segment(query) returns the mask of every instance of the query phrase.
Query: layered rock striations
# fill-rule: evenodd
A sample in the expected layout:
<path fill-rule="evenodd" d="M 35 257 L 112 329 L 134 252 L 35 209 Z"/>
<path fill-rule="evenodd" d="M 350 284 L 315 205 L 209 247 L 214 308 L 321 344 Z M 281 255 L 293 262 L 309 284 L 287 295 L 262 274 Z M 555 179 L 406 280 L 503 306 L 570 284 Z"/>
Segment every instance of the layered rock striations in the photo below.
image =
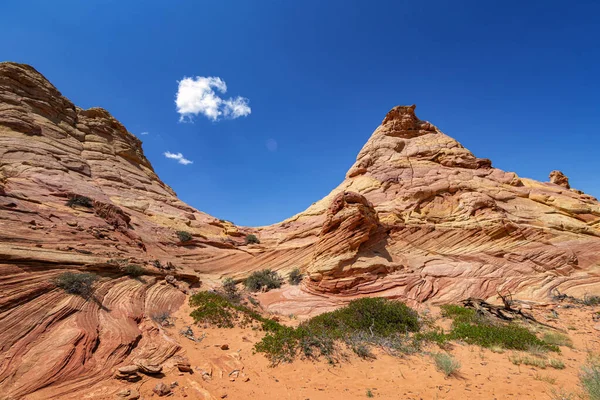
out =
<path fill-rule="evenodd" d="M 600 291 L 600 205 L 595 198 L 570 188 L 567 177 L 555 170 L 547 183 L 539 182 L 493 168 L 490 160 L 479 158 L 428 122 L 417 119 L 414 105 L 392 108 L 364 146 L 342 183 L 322 200 L 282 223 L 260 228 L 243 228 L 202 213 L 180 201 L 172 190 L 158 178 L 142 151 L 141 142 L 111 115 L 100 107 L 84 110 L 75 106 L 31 66 L 0 62 L 0 327 L 0 393 L 7 398 L 78 397 L 82 389 L 102 394 L 112 376 L 130 379 L 129 367 L 151 372 L 180 352 L 179 339 L 170 337 L 159 322 L 182 305 L 189 293 L 202 285 L 209 287 L 226 275 L 241 279 L 254 269 L 272 268 L 284 273 L 299 266 L 307 275 L 299 290 L 284 291 L 268 307 L 312 312 L 325 304 L 329 307 L 357 296 L 373 295 L 399 298 L 412 302 L 453 302 L 472 296 L 487 298 L 508 291 L 520 298 L 547 300 L 554 289 L 576 296 Z M 68 294 L 51 282 L 65 271 L 96 273 L 100 278 L 90 299 Z M 135 279 L 124 272 L 127 265 L 142 265 L 145 274 Z M 262 243 L 246 245 L 243 239 L 248 232 L 258 235 Z M 180 241 L 176 231 L 190 232 L 191 240 Z"/>

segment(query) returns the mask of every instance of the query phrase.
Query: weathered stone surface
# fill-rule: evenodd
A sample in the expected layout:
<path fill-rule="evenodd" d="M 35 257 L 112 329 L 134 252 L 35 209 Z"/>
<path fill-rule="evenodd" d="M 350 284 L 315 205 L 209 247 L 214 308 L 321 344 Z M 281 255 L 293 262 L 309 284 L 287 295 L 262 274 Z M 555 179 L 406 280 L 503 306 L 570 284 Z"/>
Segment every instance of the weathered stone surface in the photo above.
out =
<path fill-rule="evenodd" d="M 555 170 L 550 173 L 549 178 L 550 178 L 550 182 L 557 185 L 562 186 L 568 189 L 570 189 L 569 180 L 561 171 Z"/>

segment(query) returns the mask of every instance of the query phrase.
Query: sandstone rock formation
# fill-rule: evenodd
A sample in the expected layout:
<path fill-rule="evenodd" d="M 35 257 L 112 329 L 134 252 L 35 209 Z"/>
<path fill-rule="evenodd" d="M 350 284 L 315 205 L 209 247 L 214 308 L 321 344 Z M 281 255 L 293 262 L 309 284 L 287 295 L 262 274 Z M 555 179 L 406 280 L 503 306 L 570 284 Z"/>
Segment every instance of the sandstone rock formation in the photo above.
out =
<path fill-rule="evenodd" d="M 81 389 L 103 391 L 124 389 L 104 382 L 126 382 L 132 377 L 156 373 L 175 355 L 182 357 L 177 339 L 166 334 L 161 322 L 204 282 L 207 287 L 226 276 L 242 278 L 255 269 L 272 268 L 284 273 L 299 266 L 308 276 L 300 288 L 285 289 L 264 300 L 269 309 L 311 313 L 357 296 L 372 295 L 400 298 L 410 302 L 453 302 L 472 296 L 486 299 L 501 291 L 509 291 L 516 297 L 544 301 L 554 289 L 576 296 L 600 291 L 600 204 L 593 197 L 568 188 L 567 178 L 555 172 L 547 184 L 493 168 L 489 160 L 477 157 L 433 125 L 417 118 L 414 105 L 392 108 L 364 146 L 342 183 L 330 194 L 301 213 L 273 226 L 257 228 L 239 227 L 202 213 L 180 201 L 172 190 L 158 178 L 142 151 L 141 142 L 103 108 L 79 109 L 30 66 L 0 62 L 0 317 L 0 392 L 7 398 L 79 397 Z M 64 271 L 92 271 L 101 277 L 90 300 L 63 292 L 51 280 Z M 144 266 L 144 275 L 135 279 L 124 272 L 128 264 Z M 256 234 L 262 243 L 248 246 L 243 243 L 246 233 Z M 190 232 L 192 240 L 179 242 L 176 231 Z"/>
<path fill-rule="evenodd" d="M 568 189 L 570 189 L 569 180 L 561 171 L 555 170 L 550 173 L 549 178 L 550 178 L 550 182 L 557 185 L 562 186 Z"/>

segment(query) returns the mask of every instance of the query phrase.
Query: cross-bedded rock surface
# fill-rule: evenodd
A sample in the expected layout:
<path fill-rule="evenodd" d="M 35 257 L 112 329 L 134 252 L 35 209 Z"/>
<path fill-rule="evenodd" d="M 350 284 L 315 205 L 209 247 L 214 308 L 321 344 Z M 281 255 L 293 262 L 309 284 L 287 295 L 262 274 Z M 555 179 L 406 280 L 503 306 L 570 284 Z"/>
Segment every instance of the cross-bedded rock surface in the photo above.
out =
<path fill-rule="evenodd" d="M 345 179 L 333 192 L 301 213 L 281 223 L 262 228 L 244 228 L 213 218 L 181 202 L 172 190 L 158 178 L 142 151 L 141 142 L 103 108 L 80 109 L 59 93 L 42 75 L 27 65 L 0 62 L 0 335 L 0 397 L 17 398 L 78 397 L 81 389 L 103 391 L 102 383 L 115 374 L 116 368 L 133 365 L 159 365 L 181 351 L 176 339 L 168 336 L 156 320 L 180 307 L 189 292 L 205 281 L 208 285 L 224 276 L 242 278 L 254 269 L 271 268 L 286 272 L 298 266 L 308 275 L 300 289 L 283 290 L 265 303 L 270 309 L 310 313 L 356 296 L 375 295 L 401 298 L 413 302 L 452 302 L 471 296 L 486 298 L 507 290 L 518 298 L 546 300 L 553 289 L 576 296 L 600 291 L 600 204 L 594 198 L 569 187 L 567 177 L 555 170 L 549 183 L 541 183 L 493 168 L 489 160 L 477 157 L 433 125 L 417 118 L 412 105 L 392 108 L 361 151 Z M 51 282 L 64 271 L 91 271 L 101 276 L 91 299 L 67 294 Z M 145 274 L 135 279 L 124 272 L 129 263 L 144 266 Z M 259 236 L 261 244 L 244 245 L 247 232 Z M 193 239 L 181 242 L 176 231 L 188 231 Z"/>

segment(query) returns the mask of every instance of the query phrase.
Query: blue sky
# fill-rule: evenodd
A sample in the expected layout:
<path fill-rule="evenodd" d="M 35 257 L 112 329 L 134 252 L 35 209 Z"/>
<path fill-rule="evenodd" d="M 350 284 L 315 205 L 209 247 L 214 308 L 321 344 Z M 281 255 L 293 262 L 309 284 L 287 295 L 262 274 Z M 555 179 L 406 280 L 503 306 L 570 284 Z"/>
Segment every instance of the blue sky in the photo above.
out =
<path fill-rule="evenodd" d="M 144 151 L 162 180 L 174 188 L 181 199 L 201 210 L 242 225 L 263 225 L 277 222 L 305 209 L 339 184 L 365 142 L 389 109 L 398 104 L 417 104 L 417 116 L 435 124 L 479 156 L 493 159 L 494 166 L 540 180 L 547 180 L 550 170 L 559 169 L 569 176 L 572 186 L 600 198 L 600 99 L 600 30 L 598 1 L 348 1 L 278 1 L 274 0 L 242 1 L 27 1 L 5 0 L 0 6 L 0 58 L 32 64 L 79 107 L 103 106 L 144 141 Z M 194 122 L 181 122 L 175 99 L 184 76 L 192 88 L 209 88 L 202 103 L 189 94 L 183 104 L 184 119 Z M 183 164 L 163 153 L 179 154 L 194 163 Z M 219 78 L 227 88 L 217 81 L 195 80 L 195 76 Z"/>

